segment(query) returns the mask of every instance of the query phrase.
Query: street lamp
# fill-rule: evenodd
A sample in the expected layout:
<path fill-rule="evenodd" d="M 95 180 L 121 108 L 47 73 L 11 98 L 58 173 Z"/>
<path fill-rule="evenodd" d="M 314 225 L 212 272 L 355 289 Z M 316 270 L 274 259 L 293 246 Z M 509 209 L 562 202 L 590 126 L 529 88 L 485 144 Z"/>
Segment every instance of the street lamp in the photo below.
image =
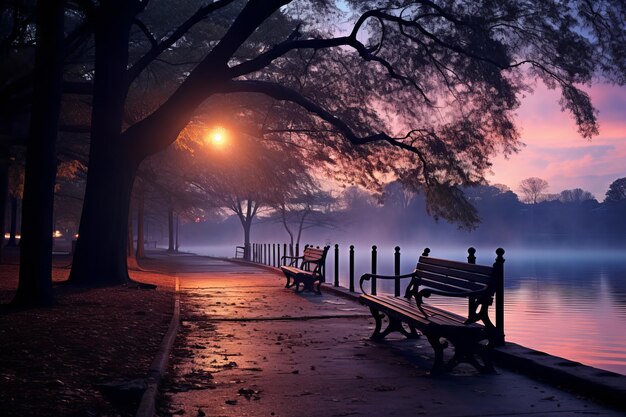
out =
<path fill-rule="evenodd" d="M 205 138 L 205 142 L 219 148 L 223 147 L 226 144 L 228 135 L 226 129 L 218 126 L 209 131 Z"/>

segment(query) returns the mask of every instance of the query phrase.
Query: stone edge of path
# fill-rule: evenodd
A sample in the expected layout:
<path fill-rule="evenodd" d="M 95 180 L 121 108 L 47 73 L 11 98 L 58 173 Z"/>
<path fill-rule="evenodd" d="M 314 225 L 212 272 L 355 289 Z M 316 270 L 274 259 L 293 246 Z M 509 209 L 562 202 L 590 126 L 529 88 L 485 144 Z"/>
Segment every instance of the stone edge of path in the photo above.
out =
<path fill-rule="evenodd" d="M 156 356 L 153 361 L 149 369 L 146 384 L 146 389 L 143 394 L 138 408 L 135 417 L 154 417 L 156 409 L 156 397 L 158 393 L 158 387 L 165 373 L 169 358 L 178 330 L 180 322 L 180 298 L 178 288 L 178 278 L 177 278 L 174 303 L 174 311 L 167 331 L 162 341 Z"/>

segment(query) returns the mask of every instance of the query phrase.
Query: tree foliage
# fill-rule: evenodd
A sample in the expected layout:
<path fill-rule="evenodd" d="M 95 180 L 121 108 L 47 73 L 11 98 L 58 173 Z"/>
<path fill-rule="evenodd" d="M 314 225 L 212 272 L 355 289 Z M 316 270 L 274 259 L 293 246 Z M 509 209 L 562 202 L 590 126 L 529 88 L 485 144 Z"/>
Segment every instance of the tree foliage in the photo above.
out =
<path fill-rule="evenodd" d="M 547 181 L 543 179 L 536 177 L 532 177 L 524 179 L 520 182 L 519 187 L 520 191 L 524 194 L 523 201 L 530 204 L 536 204 L 542 200 L 542 197 L 549 186 Z"/>
<path fill-rule="evenodd" d="M 430 213 L 471 227 L 477 220 L 476 212 L 460 187 L 483 183 L 495 153 L 513 154 L 520 146 L 514 115 L 521 97 L 538 81 L 561 92 L 560 107 L 571 114 L 584 138 L 597 134 L 596 112 L 583 88 L 597 78 L 625 84 L 624 28 L 626 5 L 621 1 L 509 0 L 505 1 L 391 0 L 300 1 L 278 0 L 219 0 L 205 3 L 129 0 L 105 0 L 98 2 L 68 2 L 67 14 L 73 16 L 63 56 L 74 57 L 80 52 L 91 58 L 76 65 L 68 58 L 65 91 L 90 95 L 90 159 L 80 235 L 71 281 L 120 282 L 127 278 L 122 260 L 132 181 L 142 160 L 173 143 L 197 111 L 222 95 L 243 93 L 271 98 L 273 106 L 286 116 L 271 123 L 253 123 L 254 137 L 285 141 L 307 150 L 307 157 L 318 161 L 317 167 L 336 179 L 379 189 L 383 178 L 395 177 L 414 190 L 423 190 Z M 127 100 L 159 76 L 166 86 L 138 122 L 126 118 Z M 0 86 L 1 107 L 28 92 L 22 76 Z M 8 44 L 17 49 L 17 37 L 8 36 Z"/>
<path fill-rule="evenodd" d="M 561 191 L 559 195 L 559 201 L 566 203 L 568 202 L 579 203 L 590 200 L 596 200 L 593 194 L 580 188 L 576 188 L 574 189 L 569 189 Z"/>
<path fill-rule="evenodd" d="M 614 181 L 610 184 L 609 188 L 606 193 L 605 198 L 605 202 L 621 202 L 626 201 L 626 178 L 619 178 Z"/>

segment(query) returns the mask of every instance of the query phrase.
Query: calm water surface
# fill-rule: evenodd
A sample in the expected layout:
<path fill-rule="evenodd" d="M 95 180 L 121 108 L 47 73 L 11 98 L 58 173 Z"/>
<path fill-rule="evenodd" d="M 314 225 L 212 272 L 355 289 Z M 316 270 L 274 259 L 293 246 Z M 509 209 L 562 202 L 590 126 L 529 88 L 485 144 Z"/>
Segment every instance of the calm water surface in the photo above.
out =
<path fill-rule="evenodd" d="M 535 251 L 511 249 L 505 255 L 505 331 L 507 340 L 532 348 L 586 364 L 626 375 L 626 250 L 539 250 Z M 371 270 L 371 247 L 355 247 L 355 286 L 358 292 L 358 276 Z M 378 274 L 393 274 L 393 247 L 378 247 Z M 465 249 L 433 248 L 430 256 L 465 261 Z M 348 287 L 349 279 L 347 245 L 342 245 L 339 259 L 340 285 Z M 402 273 L 411 272 L 421 251 L 417 249 L 409 250 L 402 249 L 401 265 Z M 234 248 L 195 247 L 188 249 L 197 253 L 224 256 L 233 256 Z M 479 249 L 477 255 L 479 264 L 492 264 L 495 258 L 494 250 Z M 438 301 L 454 311 L 465 313 L 466 305 L 457 300 L 443 299 Z M 332 282 L 334 278 L 334 252 L 332 247 L 327 260 L 327 281 Z M 393 292 L 393 282 L 378 282 L 379 292 Z"/>

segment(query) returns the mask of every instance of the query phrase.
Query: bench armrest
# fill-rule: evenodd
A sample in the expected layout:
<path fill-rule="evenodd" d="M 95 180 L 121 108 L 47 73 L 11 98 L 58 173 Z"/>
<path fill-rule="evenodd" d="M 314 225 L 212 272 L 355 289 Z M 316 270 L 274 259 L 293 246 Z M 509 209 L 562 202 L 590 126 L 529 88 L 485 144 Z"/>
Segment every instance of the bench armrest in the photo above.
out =
<path fill-rule="evenodd" d="M 419 296 L 427 298 L 434 294 L 437 295 L 453 297 L 464 297 L 462 298 L 484 295 L 486 291 L 486 289 L 477 290 L 473 291 L 453 292 L 445 291 L 434 289 L 428 288 L 424 288 L 417 293 Z"/>
<path fill-rule="evenodd" d="M 427 298 L 434 294 L 444 296 L 461 298 L 475 297 L 479 297 L 488 294 L 487 288 L 482 289 L 473 291 L 453 292 L 446 291 L 429 288 L 425 288 L 415 293 L 413 293 L 417 304 L 418 309 L 424 314 L 424 317 L 428 318 L 428 315 L 422 306 L 423 302 L 423 298 Z M 480 318 L 481 314 L 475 315 L 474 313 L 474 319 L 472 319 L 472 313 L 470 313 L 470 318 L 469 316 L 466 322 L 467 323 L 473 322 Z M 478 304 L 485 304 L 483 301 Z M 491 305 L 488 302 L 487 305 Z"/>
<path fill-rule="evenodd" d="M 298 260 L 303 260 L 304 258 L 304 256 L 293 256 L 285 255 L 280 258 L 283 260 L 283 264 L 286 264 L 285 260 L 290 260 L 289 262 L 289 266 L 297 266 Z"/>
<path fill-rule="evenodd" d="M 381 279 L 399 279 L 410 278 L 414 277 L 414 271 L 408 274 L 398 275 L 382 275 L 367 273 L 362 275 L 359 282 L 360 288 L 362 293 L 366 295 L 366 291 L 363 288 L 364 281 L 368 281 L 372 278 Z"/>

